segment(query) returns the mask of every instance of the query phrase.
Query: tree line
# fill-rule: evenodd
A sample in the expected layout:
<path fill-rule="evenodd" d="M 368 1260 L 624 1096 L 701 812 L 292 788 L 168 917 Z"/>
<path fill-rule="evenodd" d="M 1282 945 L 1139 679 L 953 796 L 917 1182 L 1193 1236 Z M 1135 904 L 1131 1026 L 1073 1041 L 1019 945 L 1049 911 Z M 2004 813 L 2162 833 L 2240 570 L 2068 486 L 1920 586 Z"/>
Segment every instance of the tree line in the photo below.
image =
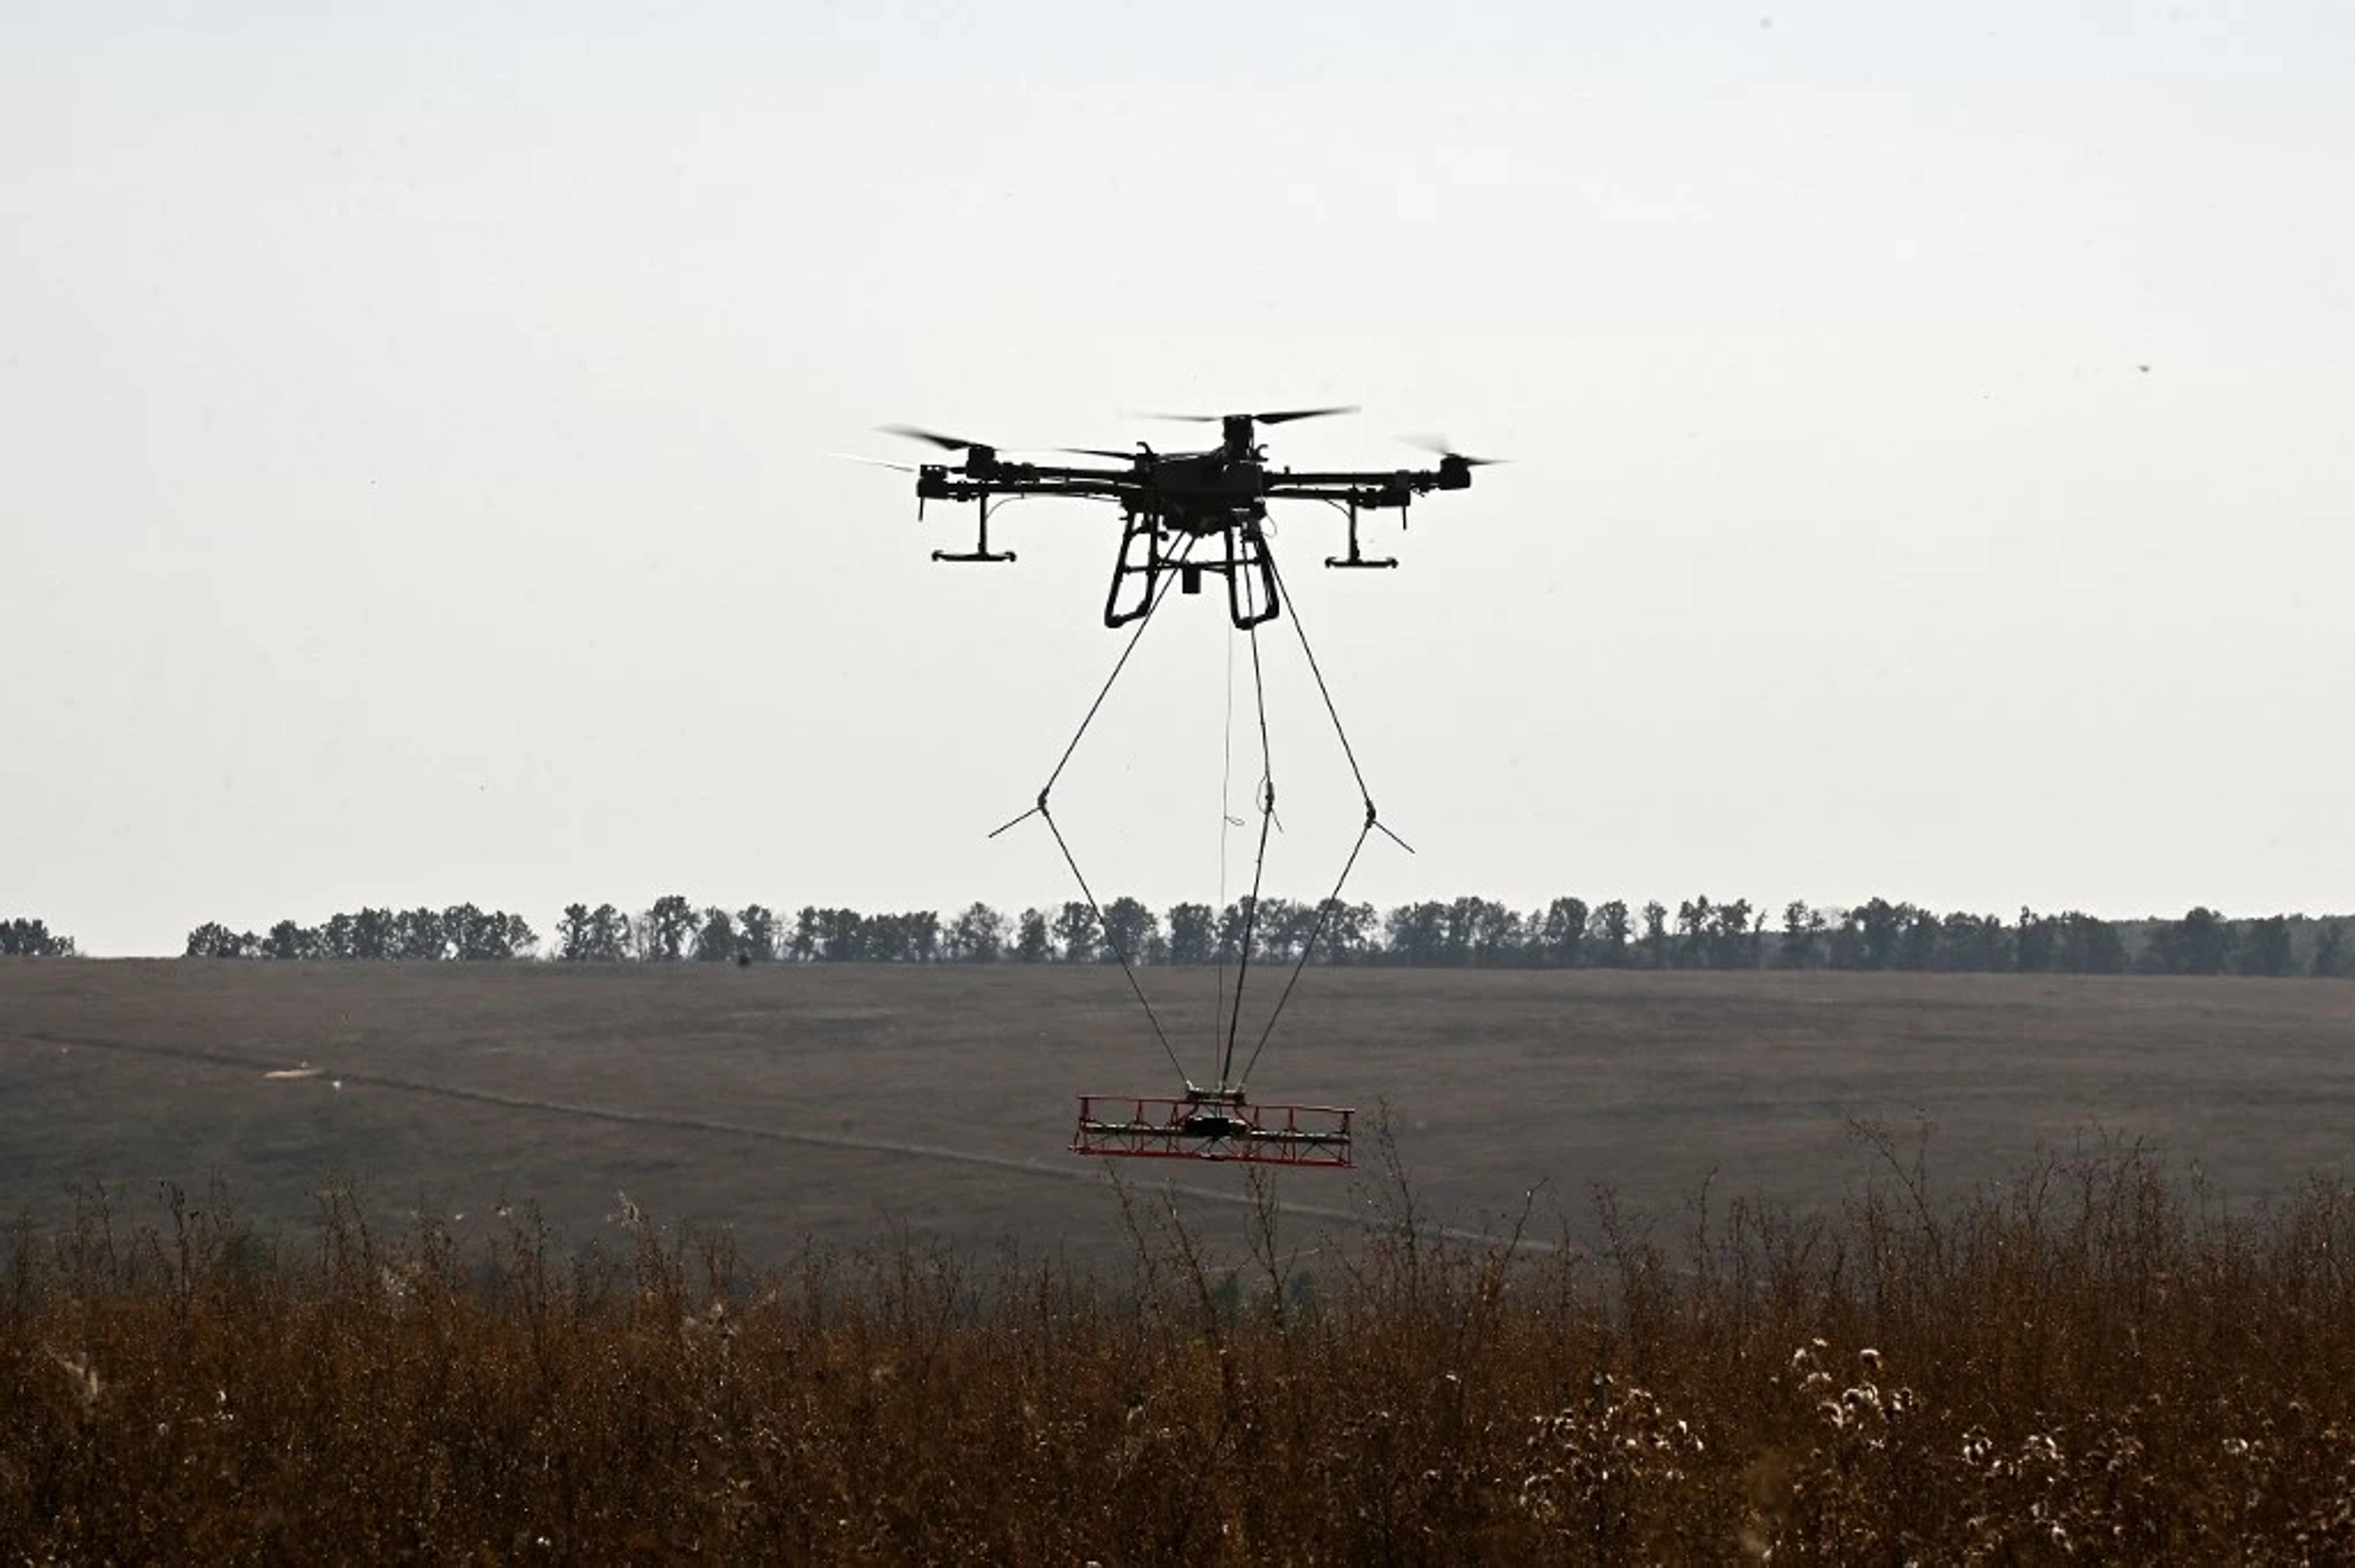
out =
<path fill-rule="evenodd" d="M 183 956 L 206 958 L 336 959 L 392 961 L 501 960 L 533 956 L 540 938 L 523 917 L 464 904 L 439 910 L 422 907 L 408 910 L 365 908 L 356 913 L 339 913 L 314 927 L 281 919 L 265 933 L 239 933 L 220 922 L 208 922 L 190 932 Z"/>
<path fill-rule="evenodd" d="M 51 957 L 76 956 L 76 945 L 73 937 L 52 932 L 43 920 L 20 917 L 0 918 L 0 957 L 12 956 Z"/>
<path fill-rule="evenodd" d="M 1844 910 L 1788 902 L 1776 921 L 1746 899 L 1595 903 L 1568 896 L 1526 912 L 1478 896 L 1416 902 L 1378 912 L 1373 904 L 1245 898 L 1221 908 L 1186 901 L 1157 911 L 1133 898 L 1027 908 L 1013 916 L 979 901 L 945 919 L 938 910 L 867 913 L 846 908 L 806 906 L 788 918 L 757 902 L 733 911 L 672 893 L 633 915 L 612 903 L 568 905 L 546 944 L 523 917 L 465 904 L 441 910 L 363 909 L 309 927 L 287 919 L 258 934 L 211 921 L 189 933 L 187 957 L 466 961 L 538 958 L 562 962 L 957 962 L 1202 964 L 1237 961 L 1247 944 L 1254 960 L 1410 967 L 1745 969 L 2290 976 L 2355 976 L 2355 952 L 2343 920 L 2284 915 L 2234 919 L 2201 905 L 2175 919 L 2123 921 L 2022 908 L 2013 919 L 1874 898 Z"/>

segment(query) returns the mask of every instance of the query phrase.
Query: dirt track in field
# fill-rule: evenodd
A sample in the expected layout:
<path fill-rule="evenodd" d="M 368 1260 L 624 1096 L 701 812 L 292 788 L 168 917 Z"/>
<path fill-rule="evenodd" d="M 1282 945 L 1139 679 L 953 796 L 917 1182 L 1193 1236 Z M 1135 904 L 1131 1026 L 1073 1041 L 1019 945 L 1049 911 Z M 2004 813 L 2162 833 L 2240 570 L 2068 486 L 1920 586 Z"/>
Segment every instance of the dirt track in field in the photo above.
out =
<path fill-rule="evenodd" d="M 746 1253 L 777 1257 L 809 1238 L 844 1246 L 903 1235 L 983 1249 L 1002 1240 L 1102 1263 L 1128 1251 L 1104 1169 L 1064 1153 L 1076 1091 L 1167 1092 L 1173 1072 L 1115 969 L 1048 967 L 393 966 L 10 961 L 0 971 L 0 1203 L 48 1215 L 95 1179 L 123 1188 L 135 1213 L 160 1179 L 200 1189 L 217 1172 L 244 1211 L 274 1227 L 305 1222 L 317 1187 L 351 1179 L 387 1219 L 423 1207 L 465 1232 L 501 1201 L 536 1200 L 569 1239 L 604 1233 L 624 1193 L 661 1218 L 733 1227 Z M 1806 1206 L 1836 1204 L 1872 1171 L 1850 1122 L 1877 1117 L 1910 1143 L 1917 1114 L 1930 1119 L 1929 1175 L 1947 1191 L 2014 1174 L 2042 1148 L 2068 1149 L 2097 1130 L 2151 1140 L 2180 1169 L 2196 1163 L 2222 1202 L 2259 1202 L 2315 1173 L 2344 1173 L 2355 1133 L 2355 986 L 2341 982 L 1957 976 L 1760 975 L 1312 970 L 1251 1081 L 1256 1099 L 1386 1104 L 1420 1213 L 1471 1233 L 1505 1230 L 1537 1185 L 1536 1231 L 1591 1241 L 1594 1188 L 1681 1232 L 1700 1189 Z M 1246 1185 L 1234 1166 L 1128 1164 L 1136 1190 L 1170 1196 L 1220 1249 L 1237 1244 Z M 1371 1173 L 1282 1173 L 1292 1243 L 1382 1212 Z M 1187 1066 L 1209 1076 L 1216 981 L 1207 971 L 1150 973 L 1146 983 Z M 263 1076 L 308 1063 L 309 1078 Z"/>

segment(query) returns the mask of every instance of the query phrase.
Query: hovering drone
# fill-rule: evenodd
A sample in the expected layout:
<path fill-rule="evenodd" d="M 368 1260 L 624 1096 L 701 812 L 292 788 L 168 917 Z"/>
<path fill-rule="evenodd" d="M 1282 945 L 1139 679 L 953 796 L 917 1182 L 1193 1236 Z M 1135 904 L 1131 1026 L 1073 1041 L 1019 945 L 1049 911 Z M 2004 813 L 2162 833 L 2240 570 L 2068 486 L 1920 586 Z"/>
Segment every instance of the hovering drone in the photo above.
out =
<path fill-rule="evenodd" d="M 1117 628 L 1148 614 L 1173 572 L 1182 593 L 1199 594 L 1206 575 L 1223 577 L 1234 625 L 1247 630 L 1279 615 L 1282 598 L 1265 532 L 1269 500 L 1324 501 L 1347 518 L 1347 554 L 1324 562 L 1333 568 L 1390 568 L 1396 559 L 1365 555 L 1360 540 L 1361 513 L 1392 509 L 1404 515 L 1416 496 L 1470 487 L 1473 469 L 1493 461 L 1464 455 L 1439 442 L 1417 442 L 1439 455 L 1437 467 L 1424 470 L 1298 472 L 1269 466 L 1257 428 L 1357 410 L 1344 406 L 1236 414 L 1151 416 L 1222 426 L 1222 441 L 1208 451 L 1165 453 L 1140 441 L 1134 452 L 1062 448 L 1067 454 L 1127 464 L 1117 470 L 1006 461 L 992 444 L 901 424 L 881 429 L 964 456 L 961 463 L 914 465 L 920 520 L 926 501 L 972 502 L 977 536 L 971 551 L 934 550 L 933 560 L 960 564 L 1014 562 L 1015 552 L 992 550 L 989 529 L 994 513 L 1010 499 L 1059 497 L 1117 502 L 1124 519 L 1105 610 L 1105 625 Z"/>
<path fill-rule="evenodd" d="M 1057 497 L 1117 503 L 1124 519 L 1103 617 L 1109 628 L 1136 624 L 1127 647 L 1028 809 L 994 830 L 994 839 L 1035 816 L 1046 823 L 1181 1083 L 1179 1095 L 1082 1094 L 1071 1150 L 1088 1156 L 1196 1159 L 1337 1167 L 1350 1165 L 1353 1109 L 1341 1105 L 1265 1104 L 1246 1098 L 1246 1085 L 1371 836 L 1378 832 L 1408 849 L 1381 820 L 1298 615 L 1290 622 L 1362 798 L 1363 823 L 1313 927 L 1292 956 L 1292 971 L 1237 1070 L 1246 978 L 1251 974 L 1276 791 L 1256 628 L 1280 616 L 1288 592 L 1271 555 L 1268 503 L 1276 500 L 1322 501 L 1347 518 L 1347 555 L 1326 559 L 1328 568 L 1390 568 L 1398 562 L 1364 554 L 1359 529 L 1363 512 L 1407 510 L 1417 496 L 1470 487 L 1473 469 L 1489 463 L 1425 441 L 1440 462 L 1427 470 L 1300 472 L 1269 466 L 1257 428 L 1352 411 L 1345 406 L 1206 416 L 1156 416 L 1221 426 L 1220 444 L 1207 450 L 1165 453 L 1140 441 L 1133 452 L 1062 448 L 1070 455 L 1125 464 L 1112 468 L 1010 461 L 993 444 L 900 424 L 883 429 L 963 456 L 961 464 L 884 464 L 915 474 L 919 519 L 927 501 L 971 502 L 977 532 L 970 551 L 934 550 L 936 562 L 1012 563 L 1016 554 L 991 548 L 992 517 L 1010 499 Z M 1222 944 L 1218 1070 L 1206 1083 L 1190 1075 L 1134 972 L 1132 955 L 1113 939 L 1086 876 L 1051 809 L 1050 797 L 1171 586 L 1191 596 L 1211 574 L 1223 578 L 1231 622 L 1249 637 L 1261 756 L 1258 847 L 1229 988 Z"/>

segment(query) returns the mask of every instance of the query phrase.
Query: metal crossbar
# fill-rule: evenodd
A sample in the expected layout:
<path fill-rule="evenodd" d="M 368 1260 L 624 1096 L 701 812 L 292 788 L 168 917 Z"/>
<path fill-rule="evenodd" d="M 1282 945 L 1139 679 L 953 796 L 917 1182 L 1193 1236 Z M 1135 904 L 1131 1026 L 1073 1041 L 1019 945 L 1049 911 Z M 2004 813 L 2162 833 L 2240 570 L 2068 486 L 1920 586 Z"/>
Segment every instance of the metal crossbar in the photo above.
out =
<path fill-rule="evenodd" d="M 1072 1151 L 1086 1155 L 1137 1158 L 1175 1158 L 1333 1167 L 1351 1166 L 1353 1107 L 1246 1104 L 1239 1094 L 1200 1091 L 1182 1096 L 1082 1094 Z"/>

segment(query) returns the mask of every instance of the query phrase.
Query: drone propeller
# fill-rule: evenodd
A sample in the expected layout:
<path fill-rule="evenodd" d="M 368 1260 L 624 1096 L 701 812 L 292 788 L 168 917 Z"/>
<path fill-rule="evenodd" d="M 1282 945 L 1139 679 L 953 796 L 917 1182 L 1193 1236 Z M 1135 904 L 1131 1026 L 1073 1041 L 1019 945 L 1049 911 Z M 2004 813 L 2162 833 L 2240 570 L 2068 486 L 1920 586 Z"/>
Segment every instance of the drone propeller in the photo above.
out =
<path fill-rule="evenodd" d="M 887 468 L 904 473 L 919 472 L 917 465 L 844 452 L 831 452 L 826 455 L 842 460 Z"/>
<path fill-rule="evenodd" d="M 991 443 L 952 436 L 904 424 L 889 424 L 877 427 L 879 431 L 925 442 L 944 450 L 954 452 L 979 447 L 989 447 Z"/>
<path fill-rule="evenodd" d="M 1361 406 L 1352 405 L 1314 408 L 1247 413 L 1240 416 L 1180 413 L 1146 413 L 1144 418 L 1201 423 L 1219 423 L 1230 418 L 1246 418 L 1260 425 L 1275 425 L 1306 418 L 1359 413 Z"/>
<path fill-rule="evenodd" d="M 1361 406 L 1350 405 L 1305 409 L 1258 413 L 1252 416 L 1257 423 L 1264 425 L 1275 425 L 1307 418 L 1354 414 L 1361 411 Z"/>
<path fill-rule="evenodd" d="M 1470 467 L 1499 464 L 1510 460 L 1469 456 L 1455 450 L 1444 436 L 1430 435 L 1404 436 L 1399 439 L 1407 444 L 1430 452 L 1443 458 L 1455 460 Z"/>
<path fill-rule="evenodd" d="M 1143 455 L 1139 451 L 1121 451 L 1103 449 L 1066 448 L 1053 449 L 1063 454 L 1096 457 L 1112 461 L 1135 461 Z"/>

